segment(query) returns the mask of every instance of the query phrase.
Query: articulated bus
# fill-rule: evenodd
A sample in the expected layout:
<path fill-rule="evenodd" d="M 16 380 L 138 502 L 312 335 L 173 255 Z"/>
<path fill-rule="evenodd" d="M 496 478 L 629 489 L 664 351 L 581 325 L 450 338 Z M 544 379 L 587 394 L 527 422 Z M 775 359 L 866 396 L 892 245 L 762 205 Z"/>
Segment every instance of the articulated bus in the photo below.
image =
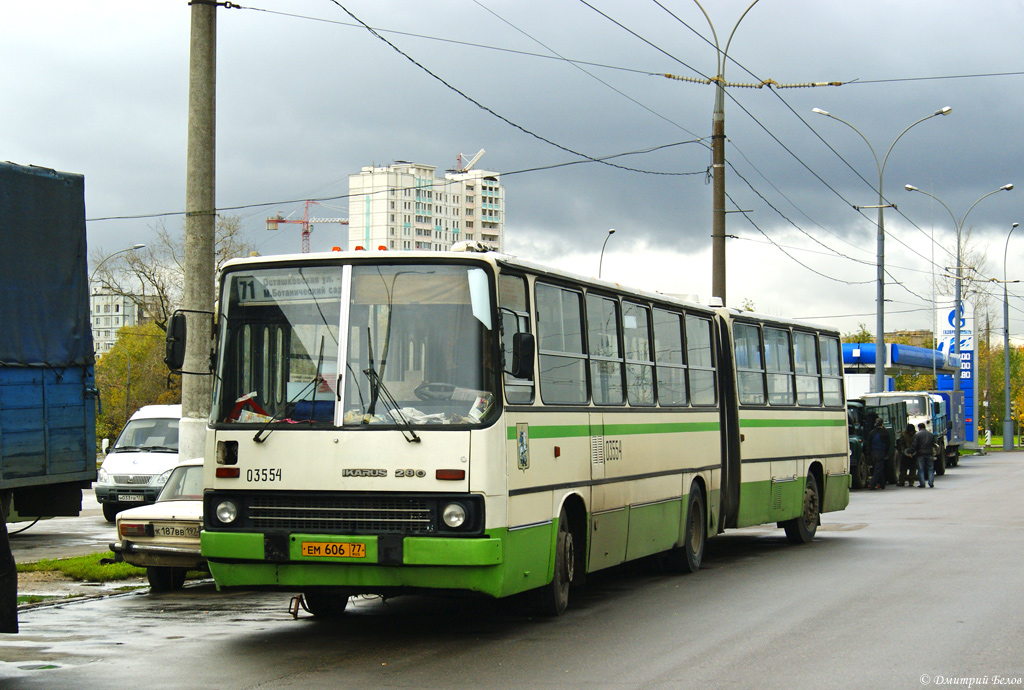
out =
<path fill-rule="evenodd" d="M 500 598 L 527 591 L 544 613 L 559 615 L 585 574 L 660 553 L 671 568 L 690 573 L 700 567 L 707 539 L 728 528 L 777 523 L 794 543 L 813 540 L 821 512 L 843 510 L 849 502 L 850 474 L 839 335 L 831 329 L 695 303 L 565 273 L 498 253 L 469 250 L 445 252 L 348 252 L 253 258 L 227 262 L 219 277 L 214 400 L 207 434 L 202 549 L 218 586 L 301 592 L 308 610 L 319 617 L 339 615 L 353 595 L 469 591 Z"/>

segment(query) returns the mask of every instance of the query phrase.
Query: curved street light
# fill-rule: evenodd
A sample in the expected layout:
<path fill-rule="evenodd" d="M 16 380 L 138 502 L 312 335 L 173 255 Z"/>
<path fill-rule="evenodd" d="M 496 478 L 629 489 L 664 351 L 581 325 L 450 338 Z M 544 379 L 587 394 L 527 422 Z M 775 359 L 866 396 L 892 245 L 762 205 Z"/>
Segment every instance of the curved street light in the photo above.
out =
<path fill-rule="evenodd" d="M 878 187 L 876 258 L 877 271 L 876 282 L 876 294 L 877 308 L 876 315 L 875 368 L 873 384 L 874 392 L 885 391 L 884 375 L 885 365 L 884 323 L 884 212 L 885 204 L 883 192 L 883 173 L 888 158 L 896 144 L 911 128 L 927 120 L 940 115 L 948 115 L 952 110 L 951 106 L 946 106 L 914 122 L 903 130 L 893 141 L 881 162 L 874 148 L 864 134 L 850 123 L 819 108 L 814 108 L 812 112 L 834 119 L 846 125 L 859 135 L 867 145 L 875 160 L 878 173 Z M 857 208 L 871 208 L 866 206 Z"/>
<path fill-rule="evenodd" d="M 1012 281 L 1007 280 L 1007 266 L 1008 244 L 1013 231 L 1018 227 L 1020 223 L 1014 222 L 1008 232 L 1004 249 L 1004 278 L 1002 282 L 1004 289 L 1004 308 L 1003 312 L 1004 332 L 1004 406 L 1003 429 L 1003 451 L 1009 451 L 1013 449 L 1013 422 L 1011 414 L 1010 374 L 1009 337 L 1008 291 L 1007 286 L 1009 282 L 1019 282 L 1018 280 Z"/>
<path fill-rule="evenodd" d="M 602 245 L 600 256 L 599 265 L 599 272 L 598 276 L 600 279 L 601 275 L 603 266 L 603 259 L 605 248 L 610 238 L 616 231 L 614 228 L 608 230 L 608 233 Z"/>
<path fill-rule="evenodd" d="M 954 223 L 956 234 L 956 267 L 954 317 L 955 340 L 954 345 L 957 355 L 957 371 L 954 377 L 954 391 L 959 391 L 961 372 L 959 361 L 960 352 L 962 280 L 961 236 L 963 224 L 971 211 L 984 199 L 1001 191 L 1011 191 L 1015 186 L 1011 183 L 983 195 L 972 204 L 964 215 L 958 220 L 949 207 L 940 199 L 934 195 L 909 184 L 904 185 L 907 191 L 921 193 L 935 200 L 946 209 Z M 975 395 L 974 399 L 977 404 L 977 396 Z M 977 433 L 974 439 L 977 443 Z M 976 419 L 976 414 L 971 416 Z"/>
<path fill-rule="evenodd" d="M 91 284 L 100 267 L 110 259 L 121 254 L 134 251 L 145 248 L 147 245 L 141 243 L 115 252 L 105 257 L 97 264 L 89 275 L 90 291 L 91 293 Z"/>

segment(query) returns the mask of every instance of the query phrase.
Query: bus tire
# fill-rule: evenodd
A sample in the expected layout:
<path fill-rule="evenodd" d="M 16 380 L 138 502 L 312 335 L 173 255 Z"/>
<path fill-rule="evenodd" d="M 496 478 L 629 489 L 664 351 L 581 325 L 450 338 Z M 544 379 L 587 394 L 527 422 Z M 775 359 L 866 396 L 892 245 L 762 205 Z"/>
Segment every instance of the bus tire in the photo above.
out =
<path fill-rule="evenodd" d="M 575 550 L 575 542 L 573 533 L 570 528 L 567 511 L 563 505 L 560 513 L 558 523 L 558 531 L 555 544 L 555 556 L 553 577 L 551 582 L 537 590 L 537 602 L 540 612 L 544 615 L 553 617 L 561 615 L 567 609 L 570 589 L 574 583 L 577 560 Z"/>
<path fill-rule="evenodd" d="M 316 618 L 328 619 L 337 618 L 343 615 L 349 601 L 349 595 L 346 591 L 327 589 L 318 589 L 304 592 L 302 596 L 302 607 Z"/>
<path fill-rule="evenodd" d="M 176 591 L 182 588 L 186 579 L 187 570 L 183 568 L 163 567 L 147 567 L 146 571 L 151 593 L 163 593 Z"/>
<path fill-rule="evenodd" d="M 786 535 L 790 542 L 796 544 L 810 543 L 815 535 L 820 515 L 820 494 L 814 473 L 809 473 L 807 477 L 802 512 L 799 517 L 782 522 Z"/>
<path fill-rule="evenodd" d="M 696 573 L 700 568 L 702 562 L 706 544 L 707 534 L 705 526 L 705 512 L 703 494 L 701 490 L 697 485 L 692 485 L 689 495 L 686 520 L 684 524 L 684 542 L 682 546 L 667 552 L 665 560 L 666 565 L 671 572 L 687 573 Z"/>

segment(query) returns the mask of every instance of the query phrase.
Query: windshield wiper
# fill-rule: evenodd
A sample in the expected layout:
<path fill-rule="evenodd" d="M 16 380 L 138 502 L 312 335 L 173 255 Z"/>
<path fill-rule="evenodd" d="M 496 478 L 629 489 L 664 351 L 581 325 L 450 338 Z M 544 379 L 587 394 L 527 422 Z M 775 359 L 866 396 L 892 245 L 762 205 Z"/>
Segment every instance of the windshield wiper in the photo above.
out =
<path fill-rule="evenodd" d="M 152 446 L 144 446 L 138 449 L 142 450 L 162 452 L 171 452 L 176 453 L 178 452 L 178 448 L 168 446 L 158 445 Z"/>
<path fill-rule="evenodd" d="M 311 410 L 308 420 L 301 421 L 315 421 L 313 411 L 316 393 L 322 379 L 320 371 L 322 366 L 325 337 L 321 336 L 316 372 L 313 380 L 296 393 L 291 400 L 287 401 L 281 414 L 273 416 L 260 427 L 252 439 L 257 443 L 263 443 L 273 430 L 267 431 L 270 426 L 285 419 L 295 408 L 298 402 L 302 400 L 307 390 L 312 386 Z"/>
<path fill-rule="evenodd" d="M 380 393 L 380 396 L 391 409 L 391 416 L 396 422 L 407 441 L 411 443 L 419 443 L 421 440 L 410 423 L 401 412 L 397 403 L 376 371 L 372 367 L 362 371 L 369 380 L 374 389 Z M 372 413 L 363 419 L 365 424 L 372 417 Z"/>
<path fill-rule="evenodd" d="M 110 452 L 138 451 L 142 451 L 144 449 L 140 446 L 128 445 L 122 446 L 114 446 Z"/>

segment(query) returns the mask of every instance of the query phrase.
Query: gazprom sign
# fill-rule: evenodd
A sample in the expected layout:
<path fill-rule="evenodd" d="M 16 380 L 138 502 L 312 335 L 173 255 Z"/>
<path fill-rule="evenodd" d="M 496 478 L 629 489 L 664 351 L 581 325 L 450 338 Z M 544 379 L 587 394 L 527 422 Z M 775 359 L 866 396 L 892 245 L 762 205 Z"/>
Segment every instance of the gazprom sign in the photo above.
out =
<path fill-rule="evenodd" d="M 978 392 L 974 384 L 976 376 L 974 342 L 974 316 L 970 305 L 962 304 L 961 311 L 959 348 L 956 342 L 956 314 L 955 303 L 951 301 L 940 306 L 937 312 L 936 337 L 937 341 L 936 349 L 949 354 L 953 360 L 959 359 L 960 375 L 959 388 L 964 391 L 966 415 L 965 434 L 968 442 L 976 442 L 975 430 L 977 426 L 973 414 L 975 407 L 975 396 Z M 937 383 L 940 390 L 951 390 L 956 387 L 953 376 L 940 376 Z"/>

